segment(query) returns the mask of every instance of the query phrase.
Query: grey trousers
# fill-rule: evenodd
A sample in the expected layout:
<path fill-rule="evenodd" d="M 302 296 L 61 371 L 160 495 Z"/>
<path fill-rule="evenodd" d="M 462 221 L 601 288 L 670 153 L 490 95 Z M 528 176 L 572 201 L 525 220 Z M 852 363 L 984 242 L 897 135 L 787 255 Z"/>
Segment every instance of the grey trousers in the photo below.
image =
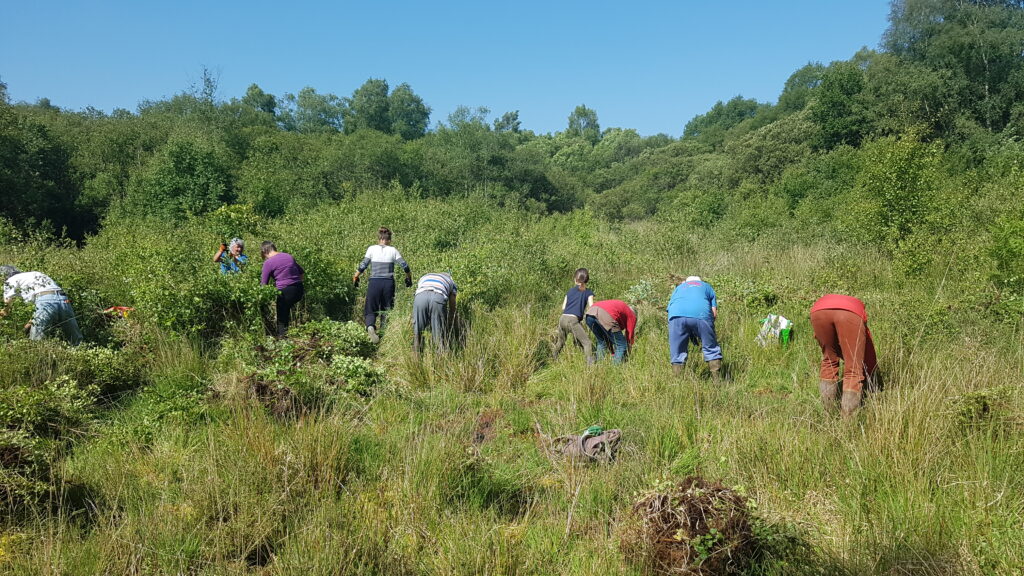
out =
<path fill-rule="evenodd" d="M 593 356 L 592 344 L 586 329 L 579 318 L 571 314 L 562 314 L 559 320 L 558 329 L 553 350 L 553 356 L 556 360 L 567 340 L 567 336 L 571 333 L 577 344 L 582 347 L 587 361 L 592 363 L 594 361 Z"/>
<path fill-rule="evenodd" d="M 447 326 L 448 314 L 448 299 L 439 293 L 431 291 L 426 291 L 415 295 L 413 306 L 413 332 L 414 339 L 413 346 L 415 351 L 419 352 L 421 347 L 423 330 L 429 329 L 436 351 L 440 353 L 447 351 L 450 326 Z"/>

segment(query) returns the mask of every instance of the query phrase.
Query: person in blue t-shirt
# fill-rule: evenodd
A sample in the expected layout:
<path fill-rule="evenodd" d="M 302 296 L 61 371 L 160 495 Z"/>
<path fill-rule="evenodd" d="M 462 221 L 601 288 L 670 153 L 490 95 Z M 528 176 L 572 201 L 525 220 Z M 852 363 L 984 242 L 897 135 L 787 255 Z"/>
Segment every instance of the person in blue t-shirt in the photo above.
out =
<path fill-rule="evenodd" d="M 586 312 L 594 301 L 594 293 L 586 287 L 589 280 L 589 271 L 584 268 L 578 268 L 573 275 L 575 286 L 568 291 L 562 303 L 562 314 L 559 320 L 558 329 L 553 349 L 553 357 L 556 361 L 566 341 L 567 336 L 571 333 L 577 344 L 582 347 L 588 364 L 594 364 L 594 359 L 591 341 L 582 323 Z"/>
<path fill-rule="evenodd" d="M 222 274 L 231 274 L 241 272 L 241 268 L 248 262 L 248 258 L 244 253 L 244 241 L 239 238 L 234 238 L 226 245 L 222 243 L 213 260 L 215 262 L 220 264 L 220 270 Z"/>
<path fill-rule="evenodd" d="M 717 316 L 717 298 L 712 286 L 697 276 L 690 276 L 673 291 L 667 308 L 668 319 L 670 358 L 675 374 L 680 374 L 688 356 L 689 343 L 699 339 L 704 358 L 714 379 L 719 379 L 722 363 L 722 354 L 715 330 L 715 320 Z"/>

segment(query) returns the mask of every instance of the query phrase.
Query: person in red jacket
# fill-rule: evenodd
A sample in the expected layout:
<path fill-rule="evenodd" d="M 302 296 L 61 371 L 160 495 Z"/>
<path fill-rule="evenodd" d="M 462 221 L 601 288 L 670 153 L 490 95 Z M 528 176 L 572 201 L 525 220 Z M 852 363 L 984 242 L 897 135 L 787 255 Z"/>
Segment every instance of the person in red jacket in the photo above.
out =
<path fill-rule="evenodd" d="M 843 417 L 850 417 L 860 406 L 865 383 L 874 376 L 877 366 L 877 358 L 871 334 L 867 326 L 867 317 L 864 303 L 858 299 L 847 295 L 828 294 L 816 301 L 809 312 L 814 335 L 822 350 L 819 387 L 821 398 L 826 410 L 834 410 L 839 395 L 837 383 L 840 361 L 844 363 L 842 382 L 842 395 L 839 403 Z"/>
<path fill-rule="evenodd" d="M 586 313 L 586 323 L 595 337 L 597 344 L 597 358 L 601 360 L 607 348 L 612 347 L 614 355 L 614 364 L 622 363 L 628 351 L 633 346 L 637 317 L 635 311 L 627 304 L 620 300 L 605 300 L 594 302 Z"/>

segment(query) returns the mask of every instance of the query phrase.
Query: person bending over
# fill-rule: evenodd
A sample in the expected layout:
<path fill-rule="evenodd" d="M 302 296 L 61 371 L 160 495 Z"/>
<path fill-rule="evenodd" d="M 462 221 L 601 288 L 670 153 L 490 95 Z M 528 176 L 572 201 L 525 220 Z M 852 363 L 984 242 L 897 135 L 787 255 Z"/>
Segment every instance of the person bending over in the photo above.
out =
<path fill-rule="evenodd" d="M 269 241 L 264 241 L 261 245 L 261 255 L 264 260 L 261 277 L 261 285 L 267 285 L 272 279 L 278 292 L 276 300 L 277 334 L 278 338 L 286 336 L 291 319 L 292 308 L 304 298 L 304 270 L 290 254 L 278 251 L 274 243 Z"/>

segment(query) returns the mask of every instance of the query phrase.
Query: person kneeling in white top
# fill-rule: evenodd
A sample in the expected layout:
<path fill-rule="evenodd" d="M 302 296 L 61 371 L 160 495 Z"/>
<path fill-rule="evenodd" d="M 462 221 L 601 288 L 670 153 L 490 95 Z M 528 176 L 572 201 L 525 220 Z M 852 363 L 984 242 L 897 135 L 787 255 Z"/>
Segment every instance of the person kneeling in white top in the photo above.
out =
<path fill-rule="evenodd" d="M 5 307 L 2 312 L 6 316 L 8 304 L 17 297 L 34 304 L 35 308 L 32 320 L 25 326 L 31 340 L 41 340 L 60 330 L 68 341 L 73 345 L 78 345 L 83 338 L 74 313 L 67 295 L 51 278 L 40 272 L 22 272 L 13 266 L 0 266 L 0 277 L 3 281 L 2 289 Z"/>

